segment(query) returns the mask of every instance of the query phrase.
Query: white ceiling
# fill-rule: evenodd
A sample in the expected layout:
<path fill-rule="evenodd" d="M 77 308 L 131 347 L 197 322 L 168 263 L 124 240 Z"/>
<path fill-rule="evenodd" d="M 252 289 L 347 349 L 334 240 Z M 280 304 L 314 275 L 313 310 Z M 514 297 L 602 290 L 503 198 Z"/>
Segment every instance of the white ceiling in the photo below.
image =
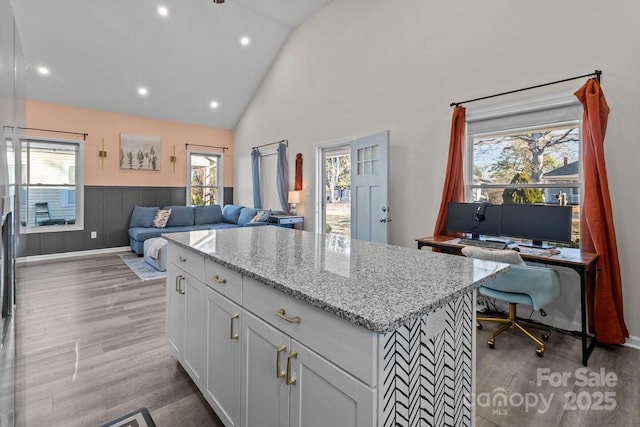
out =
<path fill-rule="evenodd" d="M 27 67 L 27 95 L 29 99 L 80 107 L 230 129 L 234 128 L 291 31 L 331 0 L 228 0 L 223 4 L 213 4 L 212 0 L 17 0 L 12 2 Z M 166 6 L 170 13 L 164 18 L 156 13 L 159 6 Z M 51 73 L 44 77 L 36 71 L 39 66 L 47 66 Z M 239 39 L 245 35 L 251 38 L 250 46 L 242 46 Z M 148 96 L 139 96 L 136 90 L 141 86 L 148 88 Z M 212 100 L 220 102 L 217 110 L 209 107 Z"/>

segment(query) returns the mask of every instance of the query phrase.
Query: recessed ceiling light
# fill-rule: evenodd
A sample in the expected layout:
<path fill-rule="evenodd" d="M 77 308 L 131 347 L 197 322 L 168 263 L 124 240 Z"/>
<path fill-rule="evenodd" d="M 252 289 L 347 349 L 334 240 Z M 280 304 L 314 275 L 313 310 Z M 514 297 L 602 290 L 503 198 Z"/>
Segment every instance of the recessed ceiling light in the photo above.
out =
<path fill-rule="evenodd" d="M 148 94 L 148 92 L 147 88 L 143 87 L 139 87 L 141 88 L 138 88 L 138 94 L 144 96 Z"/>
<path fill-rule="evenodd" d="M 168 15 L 168 9 L 165 7 L 163 6 L 159 6 L 157 10 L 159 15 L 164 17 Z"/>
<path fill-rule="evenodd" d="M 49 74 L 49 69 L 47 67 L 41 66 L 39 67 L 38 68 L 38 72 L 43 75 L 45 75 Z"/>
<path fill-rule="evenodd" d="M 244 46 L 248 46 L 250 43 L 250 38 L 246 36 L 244 36 L 240 39 L 240 43 Z"/>
<path fill-rule="evenodd" d="M 211 101 L 210 106 L 210 107 L 214 109 L 219 107 L 219 103 L 216 101 Z"/>

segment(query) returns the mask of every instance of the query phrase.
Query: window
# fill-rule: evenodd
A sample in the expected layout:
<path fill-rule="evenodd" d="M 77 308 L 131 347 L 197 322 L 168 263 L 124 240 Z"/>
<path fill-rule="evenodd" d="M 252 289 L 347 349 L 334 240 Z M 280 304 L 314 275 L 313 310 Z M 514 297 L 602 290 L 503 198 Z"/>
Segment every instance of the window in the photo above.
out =
<path fill-rule="evenodd" d="M 20 149 L 18 153 L 18 161 L 21 166 L 21 176 L 19 194 L 21 233 L 71 230 L 83 229 L 83 183 L 81 171 L 83 170 L 83 145 L 82 141 L 27 137 L 20 140 Z"/>
<path fill-rule="evenodd" d="M 362 176 L 363 175 L 370 175 L 379 173 L 378 172 L 379 152 L 379 148 L 376 144 L 375 146 L 370 146 L 357 149 L 357 174 Z"/>
<path fill-rule="evenodd" d="M 467 201 L 486 202 L 497 204 L 509 203 L 524 204 L 567 205 L 573 206 L 572 239 L 577 246 L 579 240 L 581 192 L 583 185 L 581 162 L 581 121 L 582 109 L 577 99 L 563 96 L 542 101 L 533 101 L 525 105 L 501 106 L 498 111 L 475 111 L 467 117 L 467 137 L 465 179 Z"/>
<path fill-rule="evenodd" d="M 205 205 L 224 204 L 222 196 L 223 192 L 222 181 L 222 159 L 221 155 L 205 153 L 188 152 L 188 174 L 187 181 L 188 185 L 187 192 L 188 198 L 187 205 L 194 205 L 198 206 Z"/>

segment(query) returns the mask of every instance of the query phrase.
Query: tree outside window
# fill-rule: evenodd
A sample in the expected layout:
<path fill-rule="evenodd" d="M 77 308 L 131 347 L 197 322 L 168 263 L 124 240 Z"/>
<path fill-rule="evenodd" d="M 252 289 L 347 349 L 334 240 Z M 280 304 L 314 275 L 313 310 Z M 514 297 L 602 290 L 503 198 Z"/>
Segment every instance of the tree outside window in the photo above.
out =
<path fill-rule="evenodd" d="M 574 207 L 573 241 L 579 241 L 579 211 L 582 176 L 580 169 L 580 131 L 578 122 L 573 123 L 545 126 L 471 136 L 472 169 L 472 179 L 468 186 L 473 201 L 486 202 L 497 204 L 510 203 L 529 204 L 570 205 Z"/>

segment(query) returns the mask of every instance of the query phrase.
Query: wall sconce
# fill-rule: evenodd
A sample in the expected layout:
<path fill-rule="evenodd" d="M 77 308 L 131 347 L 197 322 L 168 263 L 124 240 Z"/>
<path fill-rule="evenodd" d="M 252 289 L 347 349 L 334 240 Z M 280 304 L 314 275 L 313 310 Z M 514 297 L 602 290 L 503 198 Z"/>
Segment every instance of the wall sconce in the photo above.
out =
<path fill-rule="evenodd" d="M 170 161 L 173 165 L 173 172 L 175 172 L 175 167 L 177 159 L 175 149 L 175 144 L 173 147 L 173 155 L 170 156 Z"/>
<path fill-rule="evenodd" d="M 107 152 L 105 150 L 105 142 L 103 137 L 102 142 L 102 150 L 99 150 L 98 155 L 99 153 L 99 159 L 100 157 L 102 161 L 102 165 L 101 166 L 103 170 L 104 166 L 104 160 L 107 156 Z"/>
<path fill-rule="evenodd" d="M 289 191 L 288 194 L 288 202 L 290 205 L 290 214 L 295 215 L 297 214 L 297 206 L 300 202 L 300 191 Z"/>

